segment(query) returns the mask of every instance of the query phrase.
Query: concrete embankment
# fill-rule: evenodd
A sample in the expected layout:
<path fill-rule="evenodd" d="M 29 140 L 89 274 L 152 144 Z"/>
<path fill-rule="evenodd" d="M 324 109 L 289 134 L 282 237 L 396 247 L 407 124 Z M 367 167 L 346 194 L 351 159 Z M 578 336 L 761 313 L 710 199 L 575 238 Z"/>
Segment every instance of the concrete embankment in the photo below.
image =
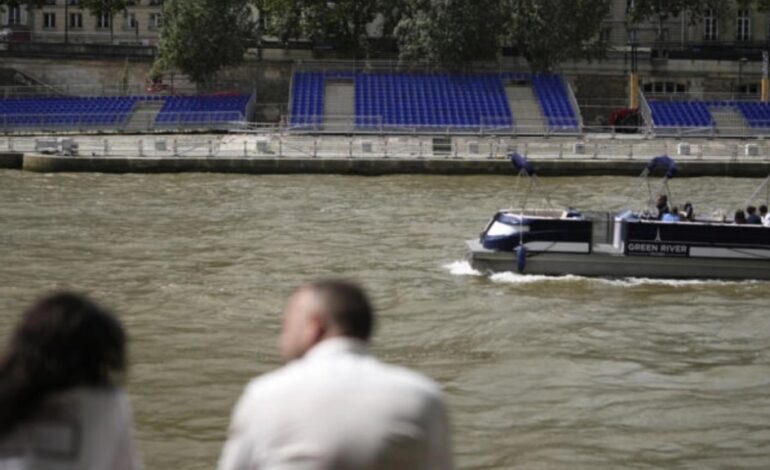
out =
<path fill-rule="evenodd" d="M 23 160 L 24 154 L 20 152 L 0 152 L 0 169 L 16 169 L 20 170 L 23 169 Z"/>
<path fill-rule="evenodd" d="M 445 159 L 333 158 L 245 158 L 197 157 L 73 157 L 27 154 L 19 166 L 19 154 L 5 154 L 0 161 L 3 168 L 20 168 L 27 171 L 40 172 L 160 173 L 201 172 L 263 174 L 337 174 L 360 175 L 419 174 L 458 175 L 516 174 L 509 161 L 502 159 Z M 638 160 L 560 159 L 533 160 L 541 176 L 580 176 L 603 175 L 638 176 L 646 162 Z M 714 176 L 753 177 L 765 177 L 770 171 L 770 163 L 764 162 L 729 161 L 689 161 L 680 163 L 680 177 Z"/>

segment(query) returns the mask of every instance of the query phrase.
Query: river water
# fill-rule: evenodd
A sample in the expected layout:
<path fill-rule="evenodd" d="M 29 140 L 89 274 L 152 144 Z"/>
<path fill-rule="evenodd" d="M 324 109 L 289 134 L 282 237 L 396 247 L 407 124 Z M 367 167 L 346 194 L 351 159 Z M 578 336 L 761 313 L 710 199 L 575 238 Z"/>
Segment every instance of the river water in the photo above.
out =
<path fill-rule="evenodd" d="M 511 204 L 513 179 L 505 177 L 384 177 L 302 176 L 33 174 L 0 170 L 0 339 L 4 343 L 21 310 L 43 291 L 64 287 L 85 291 L 117 312 L 129 330 L 132 365 L 128 385 L 135 411 L 137 437 L 147 468 L 210 469 L 216 464 L 232 408 L 248 378 L 279 366 L 276 348 L 281 309 L 289 292 L 304 280 L 340 275 L 362 282 L 371 293 L 381 316 L 374 349 L 385 360 L 413 367 L 435 378 L 444 387 L 451 413 L 458 467 L 473 469 L 522 468 L 766 468 L 770 462 L 770 282 L 703 282 L 531 277 L 512 274 L 476 275 L 464 261 L 464 239 L 475 237 L 496 208 Z M 556 204 L 595 209 L 621 206 L 638 182 L 632 178 L 546 178 L 532 205 L 545 205 L 544 193 Z M 699 208 L 741 206 L 759 180 L 706 178 L 673 180 L 673 197 L 691 200 Z"/>

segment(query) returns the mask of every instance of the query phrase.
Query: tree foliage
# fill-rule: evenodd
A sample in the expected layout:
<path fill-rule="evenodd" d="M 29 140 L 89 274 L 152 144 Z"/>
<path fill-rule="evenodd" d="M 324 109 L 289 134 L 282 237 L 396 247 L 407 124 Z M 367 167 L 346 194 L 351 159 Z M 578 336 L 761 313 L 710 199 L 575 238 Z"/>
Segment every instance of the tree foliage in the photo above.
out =
<path fill-rule="evenodd" d="M 424 0 L 405 5 L 404 14 L 396 24 L 392 33 L 398 43 L 401 59 L 412 60 L 456 66 L 470 61 L 495 59 L 499 48 L 498 33 L 500 25 L 499 0 L 477 0 L 473 1 L 451 0 Z"/>
<path fill-rule="evenodd" d="M 602 22 L 609 12 L 611 0 L 504 0 L 504 43 L 515 47 L 535 71 L 547 71 L 555 65 L 567 59 L 582 59 L 600 57 L 607 45 L 598 40 Z"/>
<path fill-rule="evenodd" d="M 111 43 L 114 39 L 114 23 L 117 12 L 118 13 L 125 10 L 132 2 L 128 0 L 80 0 L 80 6 L 89 11 L 94 15 L 109 15 L 110 19 L 109 24 Z"/>
<path fill-rule="evenodd" d="M 163 33 L 160 41 L 156 69 L 178 68 L 200 87 L 207 88 L 211 85 L 216 74 L 224 67 L 237 64 L 241 62 L 253 29 L 246 0 L 167 0 L 163 7 L 164 22 Z"/>
<path fill-rule="evenodd" d="M 731 2 L 723 0 L 635 0 L 632 7 L 629 12 L 629 19 L 633 25 L 647 21 L 656 21 L 658 24 L 658 40 L 663 40 L 664 29 L 663 24 L 667 19 L 677 17 L 684 13 L 687 13 L 690 24 L 694 24 L 701 20 L 706 11 L 713 10 L 721 14 L 727 11 L 731 6 Z M 761 3 L 767 3 L 767 0 L 755 0 Z M 746 0 L 738 0 L 739 4 Z"/>

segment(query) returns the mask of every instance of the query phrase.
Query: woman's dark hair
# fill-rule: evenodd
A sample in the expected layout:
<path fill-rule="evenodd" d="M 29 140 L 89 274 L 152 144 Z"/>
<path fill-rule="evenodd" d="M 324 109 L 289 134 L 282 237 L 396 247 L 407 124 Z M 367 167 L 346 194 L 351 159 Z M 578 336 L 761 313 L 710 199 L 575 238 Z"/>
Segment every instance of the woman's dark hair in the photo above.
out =
<path fill-rule="evenodd" d="M 111 387 L 120 382 L 126 366 L 125 333 L 120 323 L 106 310 L 81 295 L 62 291 L 43 297 L 27 310 L 12 337 L 8 349 L 0 359 L 0 437 L 9 434 L 18 423 L 29 417 L 49 394 L 80 386 Z"/>

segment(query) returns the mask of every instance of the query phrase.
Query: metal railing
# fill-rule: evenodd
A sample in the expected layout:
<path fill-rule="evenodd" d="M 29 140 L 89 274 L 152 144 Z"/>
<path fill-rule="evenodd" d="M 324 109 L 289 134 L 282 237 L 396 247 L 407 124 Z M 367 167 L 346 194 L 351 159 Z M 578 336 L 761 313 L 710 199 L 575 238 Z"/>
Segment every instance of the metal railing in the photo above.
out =
<path fill-rule="evenodd" d="M 176 157 L 263 158 L 314 158 L 359 159 L 385 158 L 402 159 L 446 159 L 505 160 L 513 150 L 533 160 L 625 160 L 640 161 L 640 171 L 650 158 L 664 154 L 670 155 L 680 161 L 758 162 L 764 165 L 770 163 L 770 142 L 762 140 L 748 142 L 735 140 L 725 141 L 710 140 L 692 141 L 634 138 L 611 139 L 606 136 L 588 139 L 556 137 L 550 139 L 534 138 L 515 138 L 500 136 L 457 136 L 439 141 L 427 136 L 329 136 L 285 134 L 278 132 L 264 132 L 260 134 L 194 135 L 148 135 L 136 136 L 104 135 L 96 136 L 75 135 L 67 136 L 79 144 L 79 155 L 111 157 Z M 0 136 L 0 151 L 35 152 L 36 137 Z"/>

